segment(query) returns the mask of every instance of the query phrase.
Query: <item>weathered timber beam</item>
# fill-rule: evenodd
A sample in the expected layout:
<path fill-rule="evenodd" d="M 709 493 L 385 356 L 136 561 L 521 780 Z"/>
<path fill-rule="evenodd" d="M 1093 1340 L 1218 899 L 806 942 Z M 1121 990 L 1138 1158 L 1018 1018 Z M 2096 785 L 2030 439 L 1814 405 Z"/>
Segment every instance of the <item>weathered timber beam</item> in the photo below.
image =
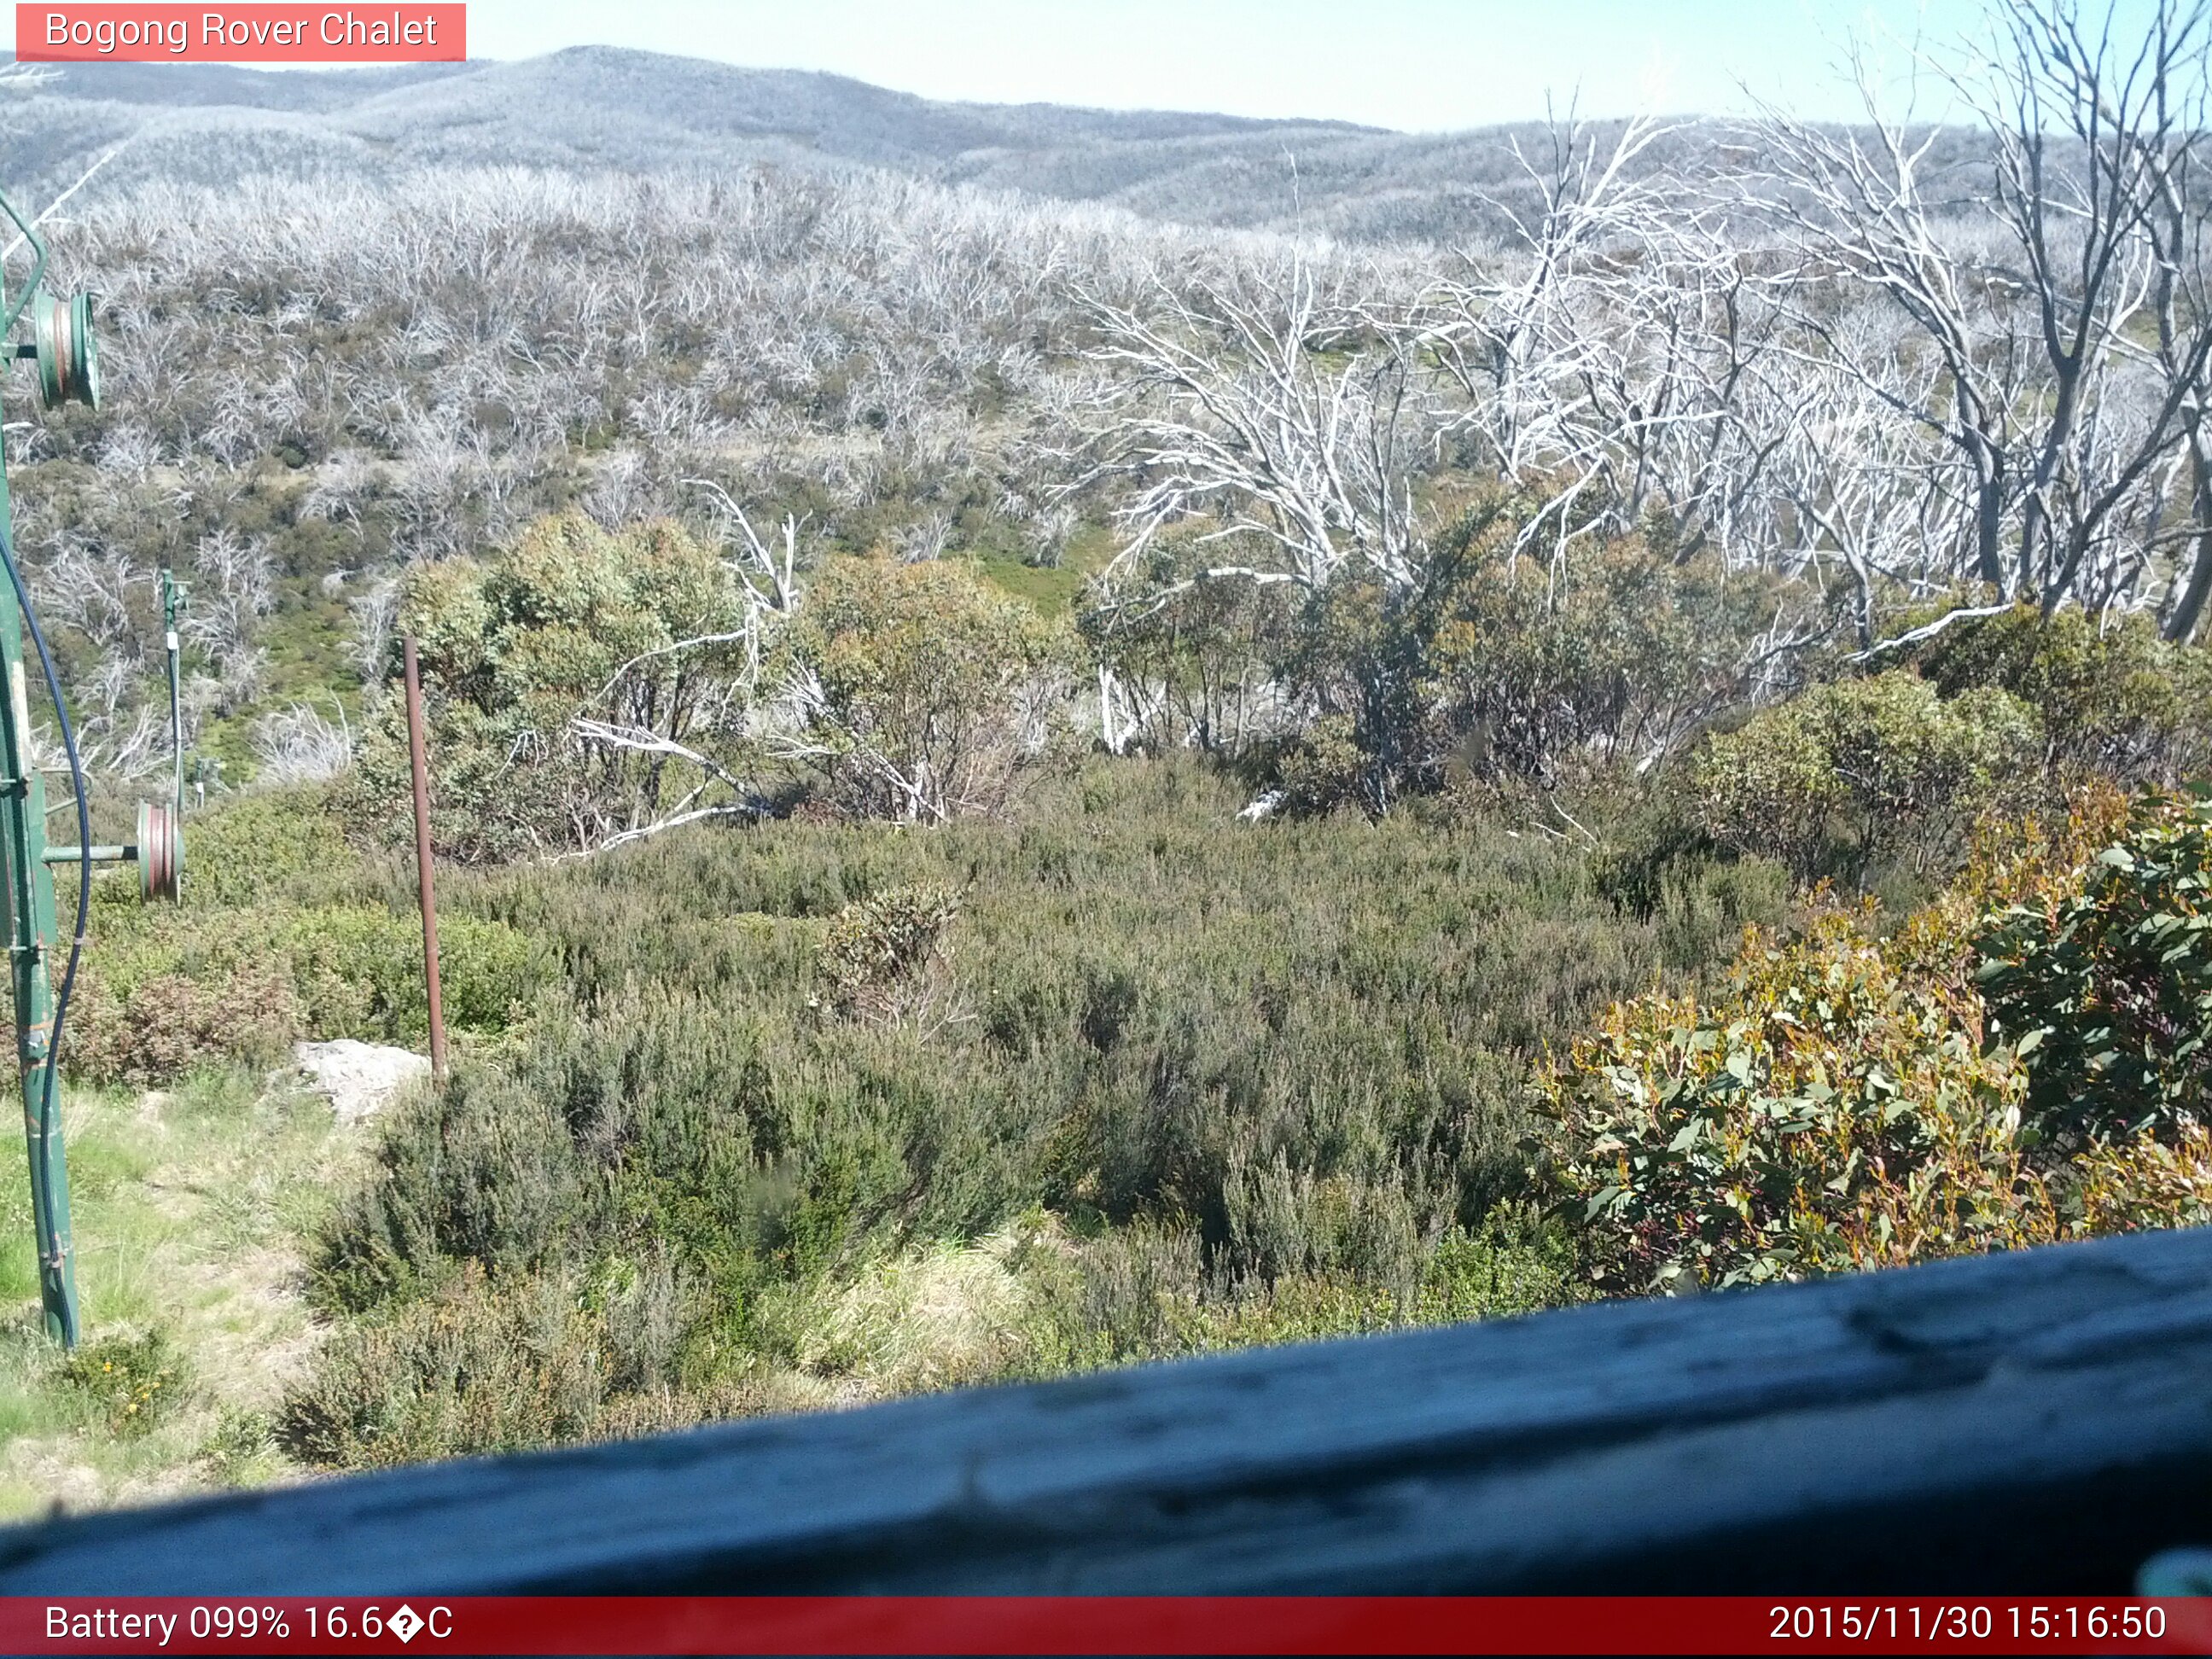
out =
<path fill-rule="evenodd" d="M 2212 1230 L 2144 1235 L 1784 1288 L 1584 1308 L 1506 1322 L 1255 1352 L 561 1452 L 458 1462 L 42 1524 L 0 1533 L 0 1593 L 907 1592 L 2124 1591 L 2142 1559 L 2169 1546 L 2212 1541 Z"/>

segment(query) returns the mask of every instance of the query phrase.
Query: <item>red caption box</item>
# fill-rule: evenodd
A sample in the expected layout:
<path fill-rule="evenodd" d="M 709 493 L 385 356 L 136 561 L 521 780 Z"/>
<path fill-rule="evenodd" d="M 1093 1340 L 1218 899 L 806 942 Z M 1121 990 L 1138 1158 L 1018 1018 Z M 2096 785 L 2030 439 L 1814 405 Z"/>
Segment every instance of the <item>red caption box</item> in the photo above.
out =
<path fill-rule="evenodd" d="M 329 5 L 314 3 L 172 4 L 21 3 L 15 6 L 17 58 L 22 62 L 204 61 L 290 63 L 462 61 L 465 57 L 465 5 L 458 3 Z"/>
<path fill-rule="evenodd" d="M 873 1655 L 1193 1656 L 1460 1655 L 2143 1654 L 2212 1652 L 2212 1600 L 2051 1597 L 1885 1598 L 1033 1597 L 483 1598 L 386 1596 L 329 1598 L 0 1597 L 0 1651 L 25 1656 L 335 1655 L 869 1656 Z"/>

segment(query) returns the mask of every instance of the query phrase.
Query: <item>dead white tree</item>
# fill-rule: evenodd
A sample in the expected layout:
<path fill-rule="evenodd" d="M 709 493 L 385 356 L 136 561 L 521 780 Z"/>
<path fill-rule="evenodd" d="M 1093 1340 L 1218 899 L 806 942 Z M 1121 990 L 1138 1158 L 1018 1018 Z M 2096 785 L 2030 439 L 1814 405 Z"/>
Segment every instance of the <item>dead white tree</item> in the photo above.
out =
<path fill-rule="evenodd" d="M 2212 356 L 2212 314 L 2185 314 L 2161 290 L 2167 273 L 2157 221 L 2173 165 L 2203 140 L 2191 121 L 2204 109 L 2205 27 L 2203 9 L 2160 0 L 2148 27 L 2132 39 L 2119 34 L 2120 9 L 2108 5 L 2100 20 L 2086 19 L 2077 0 L 2008 0 L 1997 9 L 1984 67 L 1953 76 L 1996 140 L 1992 205 L 2014 242 L 2041 352 L 2047 404 L 2028 445 L 2016 563 L 2020 592 L 2039 592 L 2045 612 L 2075 592 L 2094 553 L 2110 547 L 2113 522 L 2136 507 L 2184 431 L 2183 407 L 2200 401 Z M 2136 337 L 2153 320 L 2166 331 L 2156 375 L 2148 374 Z"/>
<path fill-rule="evenodd" d="M 342 703 L 331 699 L 338 718 L 334 722 L 311 704 L 300 702 L 255 719 L 249 736 L 259 781 L 280 785 L 326 781 L 342 772 L 352 758 L 353 738 Z"/>
<path fill-rule="evenodd" d="M 1462 249 L 1459 273 L 1436 283 L 1425 303 L 1421 343 L 1456 384 L 1464 402 L 1451 430 L 1476 439 L 1481 458 L 1510 485 L 1540 484 L 1552 494 L 1531 526 L 1556 526 L 1558 544 L 1590 526 L 1577 505 L 1599 483 L 1624 414 L 1632 428 L 1643 424 L 1645 404 L 1626 389 L 1638 353 L 1618 338 L 1618 295 L 1608 292 L 1605 258 L 1655 220 L 1651 186 L 1639 179 L 1632 164 L 1668 130 L 1644 118 L 1625 123 L 1610 143 L 1571 112 L 1547 121 L 1540 144 L 1510 146 L 1537 206 L 1525 212 L 1499 197 L 1488 198 L 1508 228 L 1507 248 L 1487 258 Z"/>
<path fill-rule="evenodd" d="M 223 528 L 201 538 L 192 551 L 198 578 L 193 603 L 181 620 L 179 632 L 216 666 L 222 707 L 231 709 L 252 702 L 260 686 L 266 655 L 255 642 L 261 621 L 276 605 L 275 565 L 265 543 Z"/>
<path fill-rule="evenodd" d="M 858 700 L 834 694 L 811 664 L 797 659 L 790 663 L 755 734 L 763 751 L 777 761 L 815 769 L 862 811 L 908 823 L 940 823 L 962 816 L 993 816 L 1006 809 L 1023 770 L 1046 748 L 1057 711 L 1066 704 L 1069 690 L 1061 665 L 1046 661 L 1008 665 L 992 693 L 969 702 L 956 698 Z"/>
<path fill-rule="evenodd" d="M 1197 521 L 1203 543 L 1231 538 L 1266 550 L 1265 561 L 1209 567 L 1200 579 L 1290 584 L 1317 592 L 1349 566 L 1397 592 L 1417 585 L 1423 561 L 1411 481 L 1436 441 L 1445 415 L 1413 329 L 1377 325 L 1376 311 L 1328 294 L 1311 259 L 1299 253 L 1282 273 L 1252 272 L 1237 282 L 1201 278 L 1182 290 L 1158 283 L 1146 311 L 1086 294 L 1087 312 L 1098 338 L 1085 356 L 1106 372 L 1091 464 L 1072 489 L 1114 477 L 1135 486 L 1119 514 L 1130 534 L 1115 568 L 1125 572 L 1165 526 Z"/>
<path fill-rule="evenodd" d="M 2212 47 L 2201 7 L 2184 9 L 2161 4 L 2151 24 L 2150 48 L 2158 81 L 2150 100 L 2149 116 L 2129 134 L 2149 198 L 2142 222 L 2154 259 L 2148 306 L 2155 323 L 2155 338 L 2148 355 L 2159 380 L 2174 394 L 2181 441 L 2178 485 L 2153 492 L 2160 510 L 2152 514 L 2144 544 L 2154 560 L 2174 544 L 2173 573 L 2162 608 L 2162 626 L 2168 639 L 2187 641 L 2197 634 L 2212 586 L 2212 430 L 2208 430 L 2202 334 L 2212 311 L 2212 174 L 2207 171 L 2207 134 L 2212 134 L 2212 78 L 2206 62 Z M 2174 526 L 2162 523 L 2168 500 L 2185 501 Z"/>
<path fill-rule="evenodd" d="M 2212 359 L 2212 313 L 2186 302 L 2202 204 L 2172 204 L 2202 130 L 2204 45 L 2201 8 L 2160 2 L 2141 34 L 2124 37 L 2118 8 L 2092 24 L 2073 0 L 2000 0 L 1979 47 L 1946 57 L 1917 55 L 1911 85 L 1933 78 L 1974 119 L 1984 149 L 1967 172 L 1936 162 L 1956 135 L 1912 118 L 1911 91 L 1895 115 L 1865 52 L 1854 48 L 1850 65 L 1869 120 L 1862 128 L 1825 127 L 1769 109 L 1754 134 L 1773 164 L 1760 204 L 1800 259 L 1799 329 L 1831 362 L 1860 374 L 1864 392 L 1926 434 L 1948 464 L 1930 474 L 1966 508 L 1968 558 L 1959 574 L 2050 611 L 2088 587 L 2111 593 L 2114 572 L 2136 564 L 2123 529 L 2151 526 L 2172 456 L 2194 423 Z M 1838 334 L 1830 290 L 1838 277 L 1881 296 L 1909 327 L 1893 352 L 1867 356 Z"/>
<path fill-rule="evenodd" d="M 1784 434 L 1766 469 L 1767 483 L 1775 501 L 1767 561 L 1826 592 L 1843 584 L 1850 624 L 1862 650 L 1873 647 L 1883 605 L 1896 597 L 1916 599 L 1941 595 L 1957 582 L 1956 550 L 1972 543 L 1971 511 L 1950 483 L 1951 455 L 1931 442 L 1921 423 L 1899 417 L 1900 407 L 1926 407 L 1936 398 L 1937 359 L 1899 350 L 1896 325 L 1889 317 L 1863 305 L 1835 319 L 1830 334 L 1841 353 L 1784 350 L 1769 361 L 1760 381 L 1771 410 L 1755 421 Z"/>
<path fill-rule="evenodd" d="M 1875 70 L 1855 46 L 1850 64 L 1868 121 L 1858 127 L 1830 127 L 1769 109 L 1750 135 L 1772 168 L 1754 199 L 1772 218 L 1797 260 L 1802 295 L 1795 320 L 1827 362 L 1862 373 L 1865 391 L 1948 449 L 1972 527 L 1970 574 L 1995 588 L 2008 586 L 2003 543 L 2008 512 L 2016 495 L 2019 466 L 2014 430 L 2030 398 L 2019 322 L 2008 293 L 1981 283 L 1924 170 L 1945 133 L 1938 125 L 1910 126 L 1911 112 L 1887 118 Z M 1891 363 L 1862 364 L 1853 356 L 1820 289 L 1840 276 L 1886 299 L 1914 331 L 1911 349 L 1927 354 L 1938 368 L 1925 403 L 1899 397 Z"/>
<path fill-rule="evenodd" d="M 684 481 L 707 494 L 726 526 L 726 565 L 739 583 L 744 620 L 735 638 L 744 648 L 744 687 L 749 696 L 759 689 L 775 629 L 796 611 L 803 594 L 799 569 L 799 539 L 805 520 L 787 513 L 776 530 L 774 544 L 760 536 L 745 511 L 723 487 L 707 479 L 693 478 Z M 690 648 L 689 641 L 671 649 Z"/>

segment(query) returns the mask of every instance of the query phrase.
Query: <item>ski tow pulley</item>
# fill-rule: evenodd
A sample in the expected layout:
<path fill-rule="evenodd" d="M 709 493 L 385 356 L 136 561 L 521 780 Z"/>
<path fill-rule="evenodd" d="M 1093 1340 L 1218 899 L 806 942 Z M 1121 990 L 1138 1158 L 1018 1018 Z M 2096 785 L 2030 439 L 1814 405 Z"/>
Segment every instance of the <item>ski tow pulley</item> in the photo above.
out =
<path fill-rule="evenodd" d="M 90 294 L 80 292 L 66 301 L 41 290 L 33 295 L 30 304 L 33 337 L 28 349 L 36 358 L 42 401 L 50 410 L 74 400 L 97 410 L 100 401 L 99 365 Z"/>
<path fill-rule="evenodd" d="M 142 801 L 137 807 L 137 860 L 142 898 L 148 902 L 174 902 L 179 898 L 183 860 L 182 830 L 173 807 L 157 802 Z"/>

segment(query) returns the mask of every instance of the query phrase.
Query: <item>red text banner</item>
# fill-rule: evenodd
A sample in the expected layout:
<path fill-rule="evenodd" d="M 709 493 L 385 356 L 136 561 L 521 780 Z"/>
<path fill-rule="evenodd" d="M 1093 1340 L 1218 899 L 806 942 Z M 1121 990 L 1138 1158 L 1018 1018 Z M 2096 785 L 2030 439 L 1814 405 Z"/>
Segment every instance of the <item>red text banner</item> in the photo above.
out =
<path fill-rule="evenodd" d="M 190 61 L 295 63 L 459 61 L 465 59 L 465 5 L 459 3 L 380 4 L 252 3 L 248 4 L 17 3 L 15 9 L 17 58 L 22 62 Z"/>
<path fill-rule="evenodd" d="M 1376 1597 L 860 1597 L 483 1598 L 390 1595 L 298 1598 L 17 1597 L 0 1600 L 0 1650 L 16 1655 L 334 1654 L 1127 1655 L 1966 1653 L 2212 1653 L 2212 1600 L 2122 1598 Z"/>

